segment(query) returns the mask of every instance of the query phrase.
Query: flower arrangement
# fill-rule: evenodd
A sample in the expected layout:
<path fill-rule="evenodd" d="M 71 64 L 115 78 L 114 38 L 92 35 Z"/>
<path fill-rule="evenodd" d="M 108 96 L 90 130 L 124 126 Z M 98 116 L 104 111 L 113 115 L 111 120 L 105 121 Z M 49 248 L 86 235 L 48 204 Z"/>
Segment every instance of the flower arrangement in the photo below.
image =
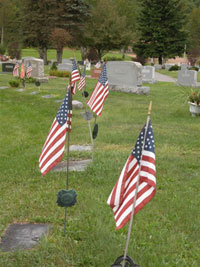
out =
<path fill-rule="evenodd" d="M 200 106 L 200 89 L 196 89 L 198 90 L 192 90 L 191 94 L 189 95 L 189 99 L 188 100 L 192 103 L 196 104 L 196 105 Z"/>

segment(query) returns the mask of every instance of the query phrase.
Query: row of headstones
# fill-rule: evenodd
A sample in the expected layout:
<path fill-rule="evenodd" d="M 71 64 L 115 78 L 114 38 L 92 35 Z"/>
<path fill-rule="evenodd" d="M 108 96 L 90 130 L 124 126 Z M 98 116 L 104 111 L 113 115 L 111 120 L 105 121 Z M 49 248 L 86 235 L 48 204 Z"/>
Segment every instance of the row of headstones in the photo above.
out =
<path fill-rule="evenodd" d="M 29 63 L 31 64 L 32 68 L 31 76 L 34 78 L 35 78 L 41 82 L 47 82 L 49 78 L 44 75 L 44 61 L 41 59 L 36 58 L 32 57 L 25 57 L 24 59 L 23 57 L 25 68 L 26 69 Z M 2 65 L 2 72 L 5 73 L 12 73 L 15 65 L 15 62 L 3 62 Z M 20 60 L 16 61 L 20 64 L 22 63 L 22 60 Z"/>

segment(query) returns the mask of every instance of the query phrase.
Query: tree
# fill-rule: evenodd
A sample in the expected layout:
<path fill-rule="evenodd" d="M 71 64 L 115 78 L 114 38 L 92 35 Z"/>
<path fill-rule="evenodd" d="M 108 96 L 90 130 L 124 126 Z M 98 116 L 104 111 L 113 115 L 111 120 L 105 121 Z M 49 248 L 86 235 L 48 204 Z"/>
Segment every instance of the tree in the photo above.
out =
<path fill-rule="evenodd" d="M 98 58 L 101 59 L 104 53 L 105 53 L 112 49 L 118 49 L 130 43 L 131 35 L 131 31 L 127 27 L 126 20 L 126 16 L 120 16 L 118 12 L 117 8 L 115 4 L 112 0 L 99 0 L 91 9 L 91 16 L 85 26 L 84 33 L 84 38 L 82 35 L 82 42 L 87 45 L 96 49 L 98 53 Z"/>
<path fill-rule="evenodd" d="M 47 62 L 47 49 L 51 43 L 51 33 L 54 28 L 59 28 L 67 30 L 73 32 L 76 26 L 79 26 L 84 18 L 84 13 L 86 6 L 82 0 L 27 0 L 24 3 L 24 33 L 26 37 L 25 44 L 38 48 L 40 53 L 40 57 L 43 58 L 45 65 Z"/>
<path fill-rule="evenodd" d="M 189 17 L 189 21 L 188 26 L 189 35 L 188 42 L 189 40 L 188 49 L 188 56 L 191 63 L 193 65 L 195 64 L 197 60 L 200 55 L 200 8 L 194 8 L 191 13 Z"/>
<path fill-rule="evenodd" d="M 54 28 L 51 34 L 51 41 L 54 48 L 56 49 L 57 53 L 57 63 L 61 63 L 62 61 L 62 55 L 64 46 L 66 46 L 69 42 L 71 40 L 71 36 L 67 30 L 59 28 Z"/>
<path fill-rule="evenodd" d="M 159 64 L 163 64 L 162 63 L 163 58 L 179 56 L 183 56 L 182 55 L 184 51 L 184 47 L 186 40 L 186 33 L 183 27 L 185 24 L 185 15 L 182 9 L 181 0 L 141 0 L 141 6 L 140 15 L 138 18 L 138 25 L 139 39 L 137 43 L 134 48 L 138 56 L 159 58 Z"/>

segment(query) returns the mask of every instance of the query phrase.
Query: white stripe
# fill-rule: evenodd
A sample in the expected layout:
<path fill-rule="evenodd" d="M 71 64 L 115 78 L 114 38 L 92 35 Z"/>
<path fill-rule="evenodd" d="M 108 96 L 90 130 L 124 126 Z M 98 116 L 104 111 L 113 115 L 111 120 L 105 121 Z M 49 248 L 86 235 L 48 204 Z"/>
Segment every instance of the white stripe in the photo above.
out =
<path fill-rule="evenodd" d="M 144 150 L 142 155 L 143 155 L 153 158 L 155 161 L 155 153 L 148 151 Z"/>
<path fill-rule="evenodd" d="M 136 189 L 136 187 L 124 200 L 124 201 L 115 215 L 115 219 L 124 207 L 133 197 L 134 200 Z M 138 190 L 139 193 L 147 184 L 148 183 L 144 182 L 143 183 L 139 185 Z"/>
<path fill-rule="evenodd" d="M 49 160 L 45 166 L 41 169 L 41 173 L 44 173 L 45 171 L 49 166 L 50 165 L 55 161 L 56 161 L 56 159 L 60 157 L 60 156 L 63 152 L 65 148 L 65 146 L 60 150 L 59 150 L 57 154 L 53 155 L 55 156 L 50 159 L 52 160 Z"/>
<path fill-rule="evenodd" d="M 133 205 L 130 205 L 123 213 L 116 222 L 116 226 L 118 227 L 121 223 L 129 214 L 130 213 L 132 212 Z M 150 196 L 154 190 L 154 188 L 152 187 L 144 193 L 142 194 L 140 198 L 136 200 L 136 202 L 135 209 L 140 203 L 141 205 L 141 202 Z M 146 185 L 147 184 L 143 185 L 146 186 Z M 115 218 L 117 217 L 116 215 Z"/>
<path fill-rule="evenodd" d="M 141 171 L 140 174 L 140 176 L 146 177 L 148 179 L 152 181 L 156 184 L 156 180 L 155 176 L 147 172 L 143 171 Z"/>
<path fill-rule="evenodd" d="M 156 164 L 150 163 L 152 162 L 142 160 L 141 162 L 141 166 L 149 167 L 151 169 L 155 171 L 156 170 L 155 165 Z"/>
<path fill-rule="evenodd" d="M 95 101 L 92 106 L 92 109 L 94 112 L 99 109 L 99 107 L 103 105 L 105 98 L 107 95 L 107 91 L 106 93 L 104 89 L 99 96 Z M 100 101 L 99 104 L 98 101 L 99 101 Z M 98 104 L 99 105 L 95 105 L 97 104 L 98 103 Z M 99 112 L 100 114 L 100 111 Z"/>
<path fill-rule="evenodd" d="M 57 147 L 65 141 L 65 135 L 55 143 L 54 146 L 53 145 L 49 151 L 48 149 L 48 151 L 40 163 L 39 166 L 42 166 L 43 163 L 50 154 L 55 150 L 56 150 Z"/>

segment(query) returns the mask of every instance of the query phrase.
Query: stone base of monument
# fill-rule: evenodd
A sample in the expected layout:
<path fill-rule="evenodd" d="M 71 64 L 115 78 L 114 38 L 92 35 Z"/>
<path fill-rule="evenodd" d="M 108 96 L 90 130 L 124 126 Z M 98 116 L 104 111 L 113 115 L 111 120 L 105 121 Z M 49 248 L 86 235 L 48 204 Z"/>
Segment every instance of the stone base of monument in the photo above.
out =
<path fill-rule="evenodd" d="M 83 107 L 83 103 L 79 101 L 75 100 L 72 100 L 72 108 L 75 109 L 82 109 Z"/>
<path fill-rule="evenodd" d="M 113 91 L 117 91 L 129 93 L 139 94 L 144 95 L 142 94 L 146 95 L 149 95 L 150 87 L 145 86 L 131 87 L 126 87 L 115 85 L 109 85 L 109 90 Z"/>
<path fill-rule="evenodd" d="M 146 83 L 153 84 L 157 83 L 157 81 L 153 79 L 142 79 L 142 83 Z"/>
<path fill-rule="evenodd" d="M 72 151 L 91 151 L 92 150 L 92 146 L 88 145 L 70 145 L 69 150 Z"/>
<path fill-rule="evenodd" d="M 79 172 L 80 171 L 84 171 L 91 162 L 92 164 L 92 160 L 90 159 L 85 159 L 83 160 L 72 160 L 74 161 L 70 160 L 69 163 L 69 170 L 71 171 L 75 171 Z M 58 163 L 53 169 L 52 167 L 52 171 L 59 172 L 67 172 L 67 162 L 65 159 L 65 161 Z"/>
<path fill-rule="evenodd" d="M 51 229 L 51 225 L 49 224 L 39 224 L 25 223 L 27 224 L 19 223 L 15 224 L 11 224 L 6 230 L 4 235 L 1 239 L 0 248 L 3 252 L 11 251 L 15 251 L 25 249 L 29 249 L 37 245 L 43 235 L 47 234 L 47 232 Z"/>
<path fill-rule="evenodd" d="M 33 77 L 35 78 L 41 83 L 47 83 L 49 79 L 47 76 L 43 76 L 45 77 Z"/>

